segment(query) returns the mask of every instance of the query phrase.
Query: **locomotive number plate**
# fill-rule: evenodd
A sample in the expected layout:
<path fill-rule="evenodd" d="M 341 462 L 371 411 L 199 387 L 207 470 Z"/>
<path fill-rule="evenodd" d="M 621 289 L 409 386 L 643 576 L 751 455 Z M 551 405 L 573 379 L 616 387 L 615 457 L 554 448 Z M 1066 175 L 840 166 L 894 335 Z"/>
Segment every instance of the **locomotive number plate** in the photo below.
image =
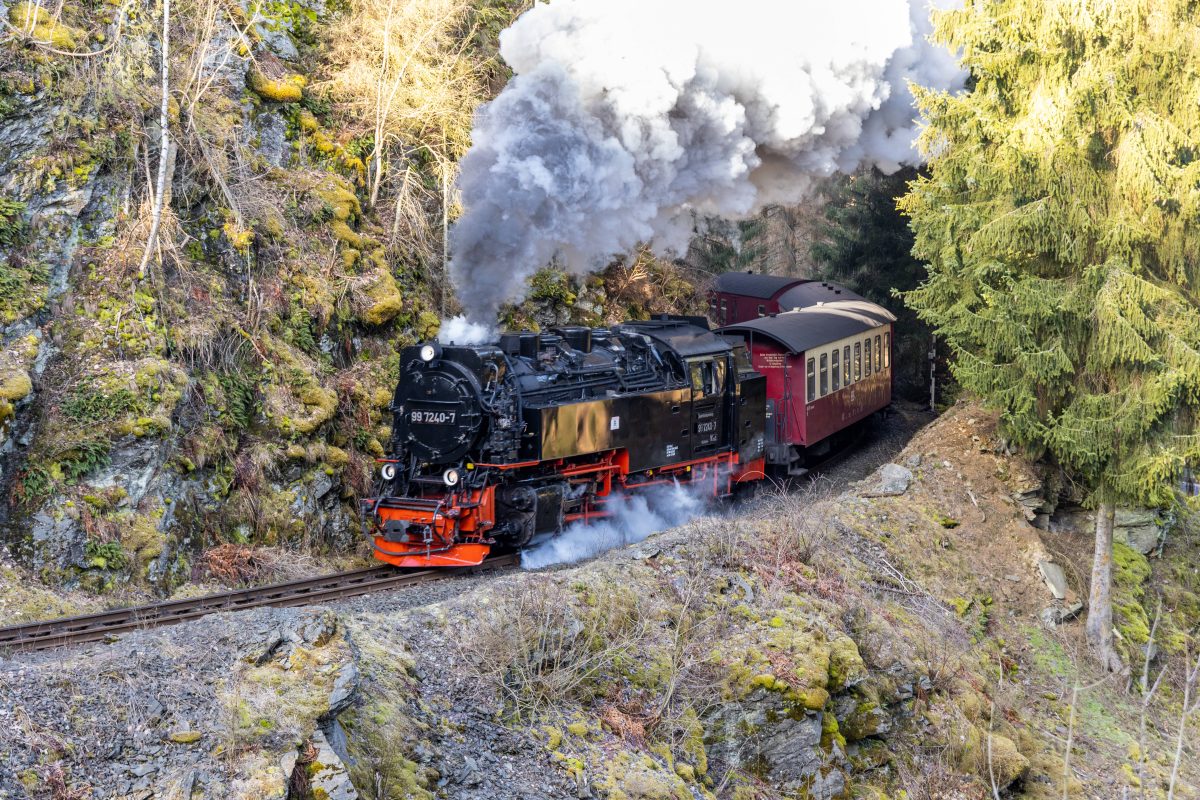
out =
<path fill-rule="evenodd" d="M 714 433 L 717 429 L 717 421 L 708 421 L 699 423 L 696 426 L 696 432 L 700 434 Z"/>
<path fill-rule="evenodd" d="M 410 421 L 415 424 L 453 425 L 455 421 L 456 412 L 424 410 L 413 410 L 410 414 Z"/>

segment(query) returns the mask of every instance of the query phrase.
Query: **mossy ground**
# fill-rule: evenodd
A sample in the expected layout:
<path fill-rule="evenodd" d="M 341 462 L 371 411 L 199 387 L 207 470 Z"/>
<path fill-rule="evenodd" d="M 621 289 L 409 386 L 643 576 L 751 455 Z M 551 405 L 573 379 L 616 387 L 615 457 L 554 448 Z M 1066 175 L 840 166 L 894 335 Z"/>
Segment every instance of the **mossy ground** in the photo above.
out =
<path fill-rule="evenodd" d="M 1062 798 L 1063 744 L 1068 725 L 1074 725 L 1072 763 L 1081 769 L 1065 788 L 1070 798 L 1098 797 L 1137 778 L 1160 788 L 1166 778 L 1172 737 L 1167 723 L 1147 735 L 1145 760 L 1131 754 L 1138 730 L 1136 689 L 1099 683 L 1077 621 L 1050 631 L 1037 618 L 1050 599 L 1035 568 L 1051 545 L 1065 564 L 1067 549 L 1090 552 L 1090 542 L 1050 540 L 1027 523 L 1010 493 L 1029 467 L 994 450 L 994 418 L 964 403 L 917 437 L 900 459 L 920 453 L 914 484 L 903 497 L 770 495 L 723 518 L 707 518 L 586 566 L 498 581 L 395 628 L 418 668 L 403 670 L 403 695 L 433 703 L 422 679 L 428 669 L 418 626 L 445 626 L 461 644 L 454 652 L 467 681 L 491 688 L 498 720 L 526 734 L 568 782 L 587 784 L 600 797 L 802 797 L 815 780 L 841 771 L 853 797 L 910 797 L 940 790 L 962 798 L 990 798 L 993 779 L 1013 797 Z M 1161 562 L 1119 554 L 1119 595 L 1145 609 L 1146 598 L 1162 591 L 1185 599 L 1172 623 L 1180 630 L 1195 624 L 1187 600 L 1191 577 L 1170 574 L 1193 546 L 1184 540 L 1169 544 Z M 772 756 L 776 734 L 793 743 L 811 730 L 816 771 L 799 778 Z M 1156 700 L 1155 719 L 1177 719 L 1178 692 Z M 1166 653 L 1155 667 L 1177 678 L 1180 658 Z M 938 512 L 961 521 L 951 529 L 941 523 Z M 1071 709 L 1072 690 L 1083 687 Z"/>

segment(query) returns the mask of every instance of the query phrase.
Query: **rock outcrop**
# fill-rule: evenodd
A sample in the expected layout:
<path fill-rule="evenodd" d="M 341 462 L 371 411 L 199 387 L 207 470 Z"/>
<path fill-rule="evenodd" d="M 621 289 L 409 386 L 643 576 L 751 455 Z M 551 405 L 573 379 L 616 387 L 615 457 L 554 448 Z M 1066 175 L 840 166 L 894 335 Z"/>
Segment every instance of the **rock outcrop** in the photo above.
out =
<path fill-rule="evenodd" d="M 288 786 L 305 784 L 342 800 L 357 798 L 338 749 L 338 715 L 355 702 L 358 684 L 352 649 L 342 623 L 328 611 L 267 609 L 258 611 L 213 616 L 187 626 L 126 636 L 121 643 L 23 663 L 0 662 L 0 694 L 8 721 L 21 720 L 0 736 L 0 797 L 48 796 L 56 783 L 97 798 L 252 800 L 295 798 Z"/>

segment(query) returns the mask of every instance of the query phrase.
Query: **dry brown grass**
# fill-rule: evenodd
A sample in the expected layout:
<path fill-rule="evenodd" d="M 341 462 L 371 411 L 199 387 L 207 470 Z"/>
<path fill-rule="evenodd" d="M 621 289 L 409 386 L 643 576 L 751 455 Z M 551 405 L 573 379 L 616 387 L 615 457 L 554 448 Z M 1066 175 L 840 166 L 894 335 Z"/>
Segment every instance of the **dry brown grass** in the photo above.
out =
<path fill-rule="evenodd" d="M 370 132 L 374 145 L 368 156 L 370 206 L 377 204 L 384 180 L 391 174 L 391 161 L 422 150 L 443 168 L 440 183 L 447 185 L 453 176 L 447 168 L 467 149 L 471 116 L 487 91 L 478 65 L 466 51 L 471 35 L 468 25 L 472 5 L 466 0 L 351 0 L 347 12 L 329 29 L 326 41 L 330 76 L 315 87 L 338 102 L 344 124 L 356 135 Z M 405 205 L 418 195 L 419 183 L 404 180 L 404 172 L 398 188 L 397 214 L 421 223 L 421 217 L 411 215 Z"/>
<path fill-rule="evenodd" d="M 548 580 L 526 581 L 514 594 L 499 601 L 483 613 L 463 643 L 464 654 L 484 683 L 497 691 L 517 718 L 530 719 L 537 713 L 566 701 L 587 702 L 605 691 L 621 659 L 635 652 L 639 643 L 646 638 L 650 616 L 639 609 L 637 597 L 609 597 L 593 606 L 578 607 L 571 592 Z"/>
<path fill-rule="evenodd" d="M 226 543 L 205 550 L 197 560 L 193 570 L 193 580 L 211 579 L 228 586 L 246 586 L 297 579 L 314 575 L 321 571 L 320 561 L 303 551 L 274 547 L 254 547 L 232 543 Z"/>

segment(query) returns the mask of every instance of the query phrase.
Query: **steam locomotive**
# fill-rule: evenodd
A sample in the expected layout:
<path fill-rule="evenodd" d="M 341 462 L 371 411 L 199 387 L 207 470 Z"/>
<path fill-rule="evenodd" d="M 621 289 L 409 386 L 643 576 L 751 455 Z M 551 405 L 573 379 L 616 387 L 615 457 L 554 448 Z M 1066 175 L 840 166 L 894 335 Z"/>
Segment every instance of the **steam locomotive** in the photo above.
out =
<path fill-rule="evenodd" d="M 604 328 L 561 327 L 542 333 L 505 333 L 494 343 L 466 346 L 425 343 L 402 350 L 399 381 L 392 401 L 393 429 L 388 458 L 382 460 L 377 495 L 363 501 L 364 520 L 378 560 L 402 567 L 453 567 L 480 564 L 494 547 L 520 548 L 538 534 L 558 531 L 570 523 L 601 518 L 615 495 L 680 481 L 726 496 L 736 484 L 763 479 L 769 469 L 799 474 L 806 451 L 890 402 L 890 313 L 861 299 L 831 299 L 777 314 L 735 321 L 714 333 L 702 317 L 666 316 Z"/>

